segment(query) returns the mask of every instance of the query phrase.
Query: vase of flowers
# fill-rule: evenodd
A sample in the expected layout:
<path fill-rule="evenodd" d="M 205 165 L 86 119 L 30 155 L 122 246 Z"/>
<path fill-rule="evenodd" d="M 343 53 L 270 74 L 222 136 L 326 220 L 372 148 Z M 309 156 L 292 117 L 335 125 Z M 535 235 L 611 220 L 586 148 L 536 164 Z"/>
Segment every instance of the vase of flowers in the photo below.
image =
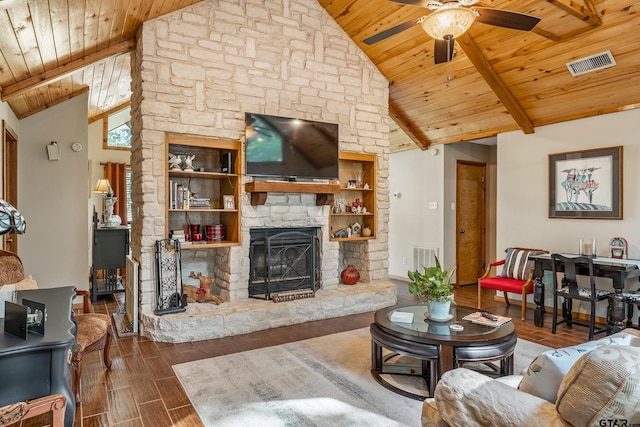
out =
<path fill-rule="evenodd" d="M 414 271 L 408 271 L 408 276 L 411 281 L 408 286 L 409 292 L 415 295 L 419 302 L 428 305 L 430 319 L 444 320 L 449 317 L 449 311 L 451 303 L 455 304 L 453 292 L 453 287 L 450 283 L 451 277 L 455 271 L 455 267 L 449 272 L 442 269 L 439 259 L 436 256 L 436 265 L 433 267 L 424 267 L 422 273 L 418 270 Z"/>

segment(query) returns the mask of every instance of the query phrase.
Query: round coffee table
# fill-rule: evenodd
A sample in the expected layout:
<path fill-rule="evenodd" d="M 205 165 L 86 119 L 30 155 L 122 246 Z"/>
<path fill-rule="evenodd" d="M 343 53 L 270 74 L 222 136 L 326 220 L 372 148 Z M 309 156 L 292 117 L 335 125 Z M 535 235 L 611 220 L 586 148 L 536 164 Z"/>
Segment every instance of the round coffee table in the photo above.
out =
<path fill-rule="evenodd" d="M 370 329 L 372 340 L 371 373 L 380 384 L 393 391 L 408 397 L 422 400 L 427 396 L 414 393 L 403 389 L 387 381 L 383 374 L 421 376 L 427 383 L 429 396 L 433 396 L 435 386 L 442 373 L 468 363 L 491 364 L 501 376 L 513 374 L 513 356 L 517 338 L 513 322 L 508 322 L 499 327 L 485 326 L 462 320 L 463 317 L 478 310 L 452 305 L 451 319 L 444 321 L 434 321 L 424 315 L 428 308 L 424 305 L 398 305 L 378 310 L 375 314 Z M 396 312 L 413 313 L 412 323 L 391 322 L 390 317 Z M 412 359 L 418 359 L 420 364 L 406 364 L 400 356 L 408 356 Z M 450 325 L 461 325 L 463 330 L 451 330 Z M 383 348 L 390 350 L 383 358 Z M 491 362 L 499 362 L 499 367 L 495 367 Z"/>

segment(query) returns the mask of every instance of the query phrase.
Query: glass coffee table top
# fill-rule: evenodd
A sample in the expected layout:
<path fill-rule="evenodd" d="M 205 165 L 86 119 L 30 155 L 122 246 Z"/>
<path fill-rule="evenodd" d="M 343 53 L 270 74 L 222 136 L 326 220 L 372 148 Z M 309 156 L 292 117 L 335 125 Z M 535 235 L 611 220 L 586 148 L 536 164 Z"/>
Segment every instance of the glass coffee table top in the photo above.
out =
<path fill-rule="evenodd" d="M 494 333 L 496 329 L 506 326 L 504 325 L 497 327 L 476 324 L 466 320 L 461 319 L 467 315 L 476 312 L 476 309 L 454 305 L 451 306 L 449 319 L 445 320 L 434 320 L 428 317 L 428 305 L 409 305 L 396 307 L 386 312 L 385 316 L 390 326 L 393 326 L 412 331 L 436 335 L 465 337 L 466 336 L 475 336 Z M 413 319 L 411 323 L 400 322 L 391 320 L 391 316 L 396 312 L 407 313 L 413 313 Z"/>

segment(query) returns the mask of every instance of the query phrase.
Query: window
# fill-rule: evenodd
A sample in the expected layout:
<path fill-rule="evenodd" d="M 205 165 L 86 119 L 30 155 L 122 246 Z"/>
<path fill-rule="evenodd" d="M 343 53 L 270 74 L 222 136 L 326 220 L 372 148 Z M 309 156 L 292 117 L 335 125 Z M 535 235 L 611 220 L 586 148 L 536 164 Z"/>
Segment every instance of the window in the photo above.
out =
<path fill-rule="evenodd" d="M 108 149 L 117 149 L 130 150 L 131 146 L 131 127 L 130 106 L 129 106 L 110 114 L 104 119 L 104 141 L 103 148 Z"/>

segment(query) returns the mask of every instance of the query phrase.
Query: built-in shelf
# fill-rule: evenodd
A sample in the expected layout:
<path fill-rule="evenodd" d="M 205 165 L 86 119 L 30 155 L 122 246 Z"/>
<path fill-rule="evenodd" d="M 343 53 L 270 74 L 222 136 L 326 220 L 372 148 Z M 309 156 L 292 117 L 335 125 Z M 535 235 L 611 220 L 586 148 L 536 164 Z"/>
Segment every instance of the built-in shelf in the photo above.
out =
<path fill-rule="evenodd" d="M 165 226 L 167 237 L 177 230 L 187 234 L 191 225 L 200 224 L 200 233 L 206 238 L 206 226 L 224 226 L 222 240 L 214 240 L 193 244 L 187 243 L 182 245 L 182 250 L 189 250 L 235 246 L 241 244 L 240 221 L 241 212 L 240 195 L 242 170 L 241 157 L 242 145 L 240 141 L 219 139 L 199 136 L 178 134 L 167 134 L 167 165 L 169 165 L 169 153 L 175 156 L 191 157 L 195 170 L 176 169 L 167 167 L 166 218 Z M 200 199 L 200 204 L 192 203 L 193 195 Z M 203 204 L 202 199 L 209 200 Z M 228 203 L 227 209 L 223 208 Z M 181 198 L 186 195 L 186 199 Z"/>
<path fill-rule="evenodd" d="M 341 191 L 339 184 L 305 183 L 264 181 L 256 181 L 245 184 L 245 191 L 251 194 L 251 205 L 264 205 L 267 199 L 268 193 L 295 193 L 316 194 L 316 205 L 320 206 L 325 205 L 331 205 L 335 195 Z"/>
<path fill-rule="evenodd" d="M 340 193 L 336 196 L 337 202 L 331 210 L 329 217 L 329 224 L 331 233 L 330 240 L 339 242 L 358 241 L 363 241 L 375 239 L 377 233 L 376 225 L 377 218 L 376 201 L 377 158 L 375 154 L 345 152 L 339 152 L 339 179 L 341 183 Z M 354 201 L 359 201 L 368 211 L 351 212 Z M 371 236 L 361 236 L 362 231 L 366 227 Z M 343 235 L 347 231 L 349 237 Z"/>

